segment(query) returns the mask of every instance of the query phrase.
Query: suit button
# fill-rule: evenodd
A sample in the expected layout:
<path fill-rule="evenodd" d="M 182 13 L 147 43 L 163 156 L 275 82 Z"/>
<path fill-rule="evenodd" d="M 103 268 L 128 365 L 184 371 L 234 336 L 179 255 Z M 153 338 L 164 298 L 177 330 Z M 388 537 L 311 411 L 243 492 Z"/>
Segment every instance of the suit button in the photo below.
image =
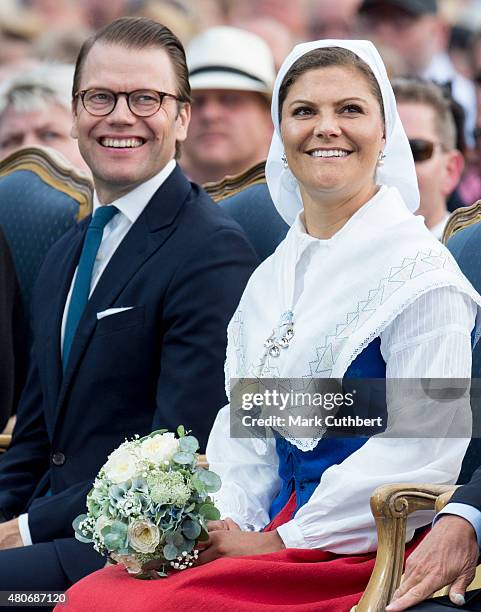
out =
<path fill-rule="evenodd" d="M 66 458 L 64 454 L 60 452 L 57 452 L 53 454 L 52 459 L 52 463 L 56 466 L 61 466 L 65 464 Z"/>

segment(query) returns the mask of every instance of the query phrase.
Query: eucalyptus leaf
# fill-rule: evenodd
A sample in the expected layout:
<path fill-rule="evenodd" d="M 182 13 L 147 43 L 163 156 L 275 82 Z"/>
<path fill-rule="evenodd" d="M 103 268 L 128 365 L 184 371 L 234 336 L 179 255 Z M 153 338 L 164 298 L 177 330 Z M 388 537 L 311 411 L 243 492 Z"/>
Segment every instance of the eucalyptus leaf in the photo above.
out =
<path fill-rule="evenodd" d="M 168 544 L 163 547 L 163 554 L 165 559 L 169 561 L 170 561 L 176 558 L 180 553 L 180 552 L 175 546 L 171 544 Z"/>
<path fill-rule="evenodd" d="M 181 438 L 185 436 L 185 429 L 183 425 L 179 425 L 177 429 L 177 433 L 179 438 Z"/>
<path fill-rule="evenodd" d="M 124 544 L 124 538 L 114 533 L 111 533 L 104 537 L 104 543 L 107 549 L 111 551 L 115 551 L 121 548 L 123 548 Z"/>
<path fill-rule="evenodd" d="M 180 439 L 179 444 L 181 450 L 190 453 L 195 453 L 199 448 L 199 444 L 196 438 L 192 436 L 187 436 Z"/>
<path fill-rule="evenodd" d="M 179 452 L 175 453 L 173 457 L 173 461 L 181 465 L 185 465 L 190 464 L 194 461 L 194 456 L 192 453 L 179 451 L 181 452 Z"/>
<path fill-rule="evenodd" d="M 151 438 L 155 436 L 156 435 L 162 435 L 169 432 L 169 430 L 164 428 L 160 428 L 162 429 L 155 430 L 146 436 L 146 438 Z"/>
<path fill-rule="evenodd" d="M 206 493 L 206 485 L 195 476 L 191 478 L 191 484 L 194 489 L 200 494 L 202 494 Z"/>
<path fill-rule="evenodd" d="M 189 553 L 190 551 L 191 553 L 194 548 L 195 544 L 195 540 L 184 540 L 184 544 L 182 546 L 180 550 L 181 553 L 185 552 Z"/>
<path fill-rule="evenodd" d="M 79 525 L 83 520 L 87 518 L 87 516 L 86 514 L 82 514 L 78 516 L 77 516 L 72 523 L 72 526 L 75 532 L 79 531 Z"/>
<path fill-rule="evenodd" d="M 184 538 L 181 532 L 174 532 L 172 541 L 173 545 L 179 548 L 184 544 Z"/>
<path fill-rule="evenodd" d="M 219 520 L 220 518 L 220 513 L 219 511 L 214 505 L 210 504 L 204 504 L 200 507 L 199 512 L 205 519 L 210 520 Z"/>
<path fill-rule="evenodd" d="M 144 436 L 139 439 L 139 442 L 141 442 L 152 437 L 156 435 L 161 435 L 165 433 L 168 433 L 169 430 L 167 429 L 160 429 L 152 432 L 145 436 Z"/>
<path fill-rule="evenodd" d="M 185 520 L 182 526 L 182 532 L 186 538 L 192 540 L 196 540 L 199 536 L 201 532 L 201 526 L 196 522 L 192 520 L 188 519 L 189 520 Z"/>
<path fill-rule="evenodd" d="M 82 543 L 91 544 L 93 540 L 91 539 L 89 539 L 83 536 L 77 531 L 75 533 L 75 538 Z"/>
<path fill-rule="evenodd" d="M 115 521 L 110 525 L 110 529 L 112 533 L 120 536 L 123 538 L 127 535 L 128 530 L 128 526 L 124 523 L 119 521 Z"/>
<path fill-rule="evenodd" d="M 221 488 L 221 480 L 219 476 L 215 473 L 209 470 L 199 470 L 197 474 L 197 478 L 204 483 L 206 487 L 209 492 L 213 493 L 217 491 Z"/>

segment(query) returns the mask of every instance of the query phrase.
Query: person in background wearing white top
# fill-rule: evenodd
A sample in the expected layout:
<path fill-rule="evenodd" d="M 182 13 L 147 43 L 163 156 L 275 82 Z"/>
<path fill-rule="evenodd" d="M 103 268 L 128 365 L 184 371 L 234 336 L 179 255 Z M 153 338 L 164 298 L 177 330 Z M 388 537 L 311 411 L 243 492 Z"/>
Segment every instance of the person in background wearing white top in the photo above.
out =
<path fill-rule="evenodd" d="M 455 483 L 471 432 L 469 407 L 463 399 L 442 405 L 424 393 L 419 378 L 469 378 L 471 369 L 471 338 L 480 310 L 481 298 L 464 277 L 448 251 L 429 232 L 420 218 L 413 215 L 420 201 L 410 147 L 398 115 L 394 95 L 378 52 L 369 41 L 326 40 L 297 45 L 282 65 L 273 91 L 272 114 L 275 130 L 267 162 L 266 177 L 275 207 L 291 228 L 275 252 L 258 267 L 250 279 L 228 329 L 226 387 L 235 379 L 279 378 L 307 385 L 314 379 L 387 378 L 387 436 L 335 438 L 321 425 L 313 427 L 308 438 L 276 423 L 273 437 L 230 437 L 230 420 L 241 406 L 226 406 L 218 413 L 206 451 L 210 468 L 221 476 L 223 486 L 215 498 L 223 519 L 209 524 L 210 536 L 200 555 L 200 566 L 138 587 L 121 567 L 110 567 L 88 577 L 69 590 L 67 611 L 85 612 L 95 605 L 104 610 L 161 610 L 197 609 L 200 601 L 208 602 L 203 609 L 243 612 L 302 610 L 346 612 L 360 599 L 373 567 L 378 537 L 368 501 L 376 486 L 397 481 Z M 432 516 L 417 515 L 409 522 L 407 536 L 411 540 L 415 528 L 429 523 Z M 396 393 L 405 378 L 413 378 L 411 391 Z"/>
<path fill-rule="evenodd" d="M 456 128 L 449 102 L 444 95 L 440 87 L 433 83 L 416 79 L 397 78 L 393 82 L 393 87 L 401 120 L 409 141 L 414 159 L 420 194 L 420 204 L 417 214 L 422 215 L 428 228 L 437 239 L 441 240 L 449 215 L 447 204 L 447 199 L 459 183 L 464 167 L 464 159 L 462 153 L 456 149 Z"/>

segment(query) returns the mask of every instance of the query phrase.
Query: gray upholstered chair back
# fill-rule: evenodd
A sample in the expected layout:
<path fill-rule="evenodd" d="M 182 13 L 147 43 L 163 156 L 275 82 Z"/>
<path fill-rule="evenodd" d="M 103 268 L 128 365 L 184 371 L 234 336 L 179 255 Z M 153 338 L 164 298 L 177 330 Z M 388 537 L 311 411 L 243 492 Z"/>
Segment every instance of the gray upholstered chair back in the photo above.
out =
<path fill-rule="evenodd" d="M 445 229 L 443 240 L 455 258 L 462 271 L 477 291 L 481 293 L 481 200 L 472 206 L 458 209 L 452 214 Z M 465 484 L 470 480 L 473 473 L 481 464 L 481 399 L 480 395 L 481 377 L 481 340 L 473 349 L 472 374 L 473 381 L 471 389 L 471 408 L 473 416 L 473 429 L 472 438 L 464 458 L 458 484 Z"/>
<path fill-rule="evenodd" d="M 10 247 L 23 298 L 27 307 L 30 302 L 31 292 L 42 263 L 49 248 L 74 224 L 90 213 L 92 198 L 92 183 L 88 177 L 71 167 L 65 161 L 47 149 L 29 147 L 15 152 L 0 163 L 0 223 Z"/>
<path fill-rule="evenodd" d="M 261 262 L 272 254 L 278 245 L 284 238 L 289 228 L 277 211 L 272 201 L 265 179 L 265 162 L 261 162 L 242 174 L 224 179 L 216 183 L 208 183 L 204 187 L 214 200 L 236 220 L 246 233 Z"/>

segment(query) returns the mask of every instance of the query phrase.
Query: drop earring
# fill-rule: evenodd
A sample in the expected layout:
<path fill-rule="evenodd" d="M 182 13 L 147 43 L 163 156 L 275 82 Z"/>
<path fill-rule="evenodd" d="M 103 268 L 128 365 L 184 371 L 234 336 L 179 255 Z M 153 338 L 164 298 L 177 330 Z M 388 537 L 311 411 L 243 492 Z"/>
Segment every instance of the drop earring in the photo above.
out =
<path fill-rule="evenodd" d="M 281 157 L 281 159 L 284 169 L 288 169 L 288 162 L 285 153 L 283 153 Z"/>
<path fill-rule="evenodd" d="M 384 162 L 386 158 L 386 154 L 382 151 L 380 151 L 378 157 L 377 165 L 380 166 L 384 165 Z"/>

